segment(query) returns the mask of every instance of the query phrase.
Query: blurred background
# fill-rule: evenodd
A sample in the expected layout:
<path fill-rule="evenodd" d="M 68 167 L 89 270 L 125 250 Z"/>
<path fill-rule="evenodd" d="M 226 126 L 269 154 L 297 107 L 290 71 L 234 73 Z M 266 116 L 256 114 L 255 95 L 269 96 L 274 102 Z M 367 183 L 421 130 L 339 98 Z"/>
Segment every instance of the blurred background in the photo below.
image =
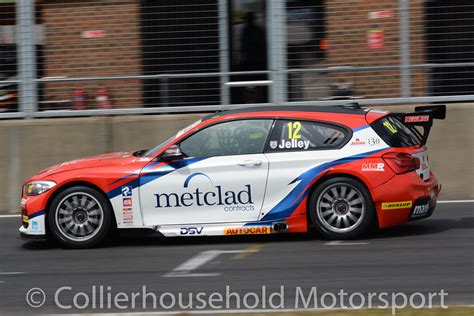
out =
<path fill-rule="evenodd" d="M 0 0 L 0 177 L 0 211 L 8 212 L 16 209 L 21 183 L 30 175 L 49 165 L 62 161 L 110 151 L 148 148 L 191 121 L 198 119 L 201 113 L 225 109 L 244 104 L 340 104 L 349 98 L 370 106 L 388 105 L 394 111 L 410 110 L 400 104 L 448 103 L 448 119 L 443 122 L 436 122 L 429 143 L 433 167 L 444 186 L 443 196 L 450 198 L 474 197 L 472 166 L 473 147 L 474 58 L 474 3 L 470 0 L 265 0 Z"/>

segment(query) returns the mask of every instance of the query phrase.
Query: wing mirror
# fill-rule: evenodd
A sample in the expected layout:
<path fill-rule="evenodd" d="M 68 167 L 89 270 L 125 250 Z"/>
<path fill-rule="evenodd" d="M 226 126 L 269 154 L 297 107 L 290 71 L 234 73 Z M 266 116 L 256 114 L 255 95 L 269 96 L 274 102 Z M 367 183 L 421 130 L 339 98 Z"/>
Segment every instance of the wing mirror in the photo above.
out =
<path fill-rule="evenodd" d="M 165 161 L 178 160 L 183 158 L 183 154 L 179 146 L 180 145 L 172 145 L 166 149 L 160 157 L 161 162 L 162 161 Z"/>

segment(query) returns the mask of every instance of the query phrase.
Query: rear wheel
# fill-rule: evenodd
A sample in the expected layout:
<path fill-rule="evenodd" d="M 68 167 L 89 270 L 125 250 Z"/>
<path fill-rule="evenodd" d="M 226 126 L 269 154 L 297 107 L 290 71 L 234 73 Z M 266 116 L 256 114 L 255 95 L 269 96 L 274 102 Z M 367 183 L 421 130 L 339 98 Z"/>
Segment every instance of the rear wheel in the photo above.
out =
<path fill-rule="evenodd" d="M 63 245 L 70 248 L 87 248 L 95 246 L 104 240 L 111 227 L 112 213 L 109 204 L 103 195 L 91 188 L 78 186 L 67 189 L 56 196 L 52 202 L 48 214 L 48 222 L 50 231 L 55 239 Z"/>
<path fill-rule="evenodd" d="M 337 177 L 328 180 L 319 185 L 311 196 L 309 206 L 309 214 L 312 222 L 318 231 L 327 238 L 336 239 L 349 239 L 354 238 L 367 230 L 374 216 L 374 207 L 369 193 L 366 187 L 361 183 L 351 178 L 341 177 Z"/>

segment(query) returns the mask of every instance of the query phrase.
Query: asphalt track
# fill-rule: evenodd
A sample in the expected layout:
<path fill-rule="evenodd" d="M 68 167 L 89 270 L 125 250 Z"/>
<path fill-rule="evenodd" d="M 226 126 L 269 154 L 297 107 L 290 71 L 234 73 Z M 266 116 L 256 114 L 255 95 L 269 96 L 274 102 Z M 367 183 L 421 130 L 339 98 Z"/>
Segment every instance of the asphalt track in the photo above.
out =
<path fill-rule="evenodd" d="M 293 309 L 298 286 L 307 297 L 314 286 L 320 294 L 328 292 L 336 294 L 342 289 L 347 293 L 389 292 L 422 293 L 446 291 L 446 305 L 474 305 L 474 202 L 440 204 L 432 217 L 398 227 L 371 233 L 358 240 L 349 242 L 331 242 L 312 235 L 249 236 L 233 238 L 160 238 L 146 232 L 126 231 L 102 248 L 87 250 L 64 250 L 49 242 L 26 242 L 19 239 L 18 231 L 19 217 L 0 218 L 0 314 L 110 312 L 143 312 L 141 300 L 133 310 L 130 305 L 126 310 L 100 308 L 98 300 L 93 308 L 92 287 L 96 285 L 96 294 L 103 285 L 105 293 L 134 292 L 154 292 L 159 299 L 164 292 L 189 294 L 218 292 L 225 296 L 227 285 L 231 291 L 243 294 L 254 292 L 261 297 L 262 286 L 266 287 L 267 293 L 281 292 L 280 286 L 284 286 L 284 308 Z M 73 304 L 73 296 L 80 291 L 88 294 L 90 302 L 85 309 L 64 310 L 56 306 L 54 296 L 57 290 L 66 285 L 73 289 L 61 292 L 59 298 L 62 305 Z M 30 288 L 41 288 L 46 294 L 45 305 L 35 310 L 26 304 L 25 297 Z M 151 298 L 147 304 L 147 311 L 152 311 L 153 303 Z M 85 297 L 77 297 L 78 303 L 85 303 Z M 156 311 L 166 311 L 158 302 Z M 171 304 L 169 297 L 163 296 L 164 302 Z M 231 301 L 230 308 L 235 309 L 236 305 Z M 270 307 L 259 304 L 257 308 Z M 38 301 L 40 297 L 35 295 L 34 300 Z"/>

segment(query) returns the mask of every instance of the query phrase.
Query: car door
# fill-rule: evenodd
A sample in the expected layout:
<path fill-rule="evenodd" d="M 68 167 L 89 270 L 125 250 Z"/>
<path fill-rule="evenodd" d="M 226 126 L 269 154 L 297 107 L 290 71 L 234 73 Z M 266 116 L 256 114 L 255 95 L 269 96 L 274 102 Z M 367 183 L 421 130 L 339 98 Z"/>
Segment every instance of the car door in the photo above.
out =
<path fill-rule="evenodd" d="M 348 140 L 350 133 L 347 129 L 336 125 L 313 121 L 308 121 L 296 119 L 276 120 L 274 128 L 269 138 L 265 154 L 270 164 L 267 191 L 261 214 L 260 220 L 267 221 L 283 220 L 292 214 L 305 197 L 306 190 L 317 175 L 324 171 L 325 164 L 336 160 L 345 154 L 339 150 Z"/>
<path fill-rule="evenodd" d="M 157 163 L 153 166 L 143 170 L 140 179 L 140 199 L 145 225 L 161 225 L 250 222 L 258 219 L 264 198 L 268 173 L 268 161 L 263 153 L 266 141 L 273 123 L 272 119 L 249 119 L 228 121 L 212 125 L 200 130 L 178 143 L 185 158 L 177 161 Z"/>

